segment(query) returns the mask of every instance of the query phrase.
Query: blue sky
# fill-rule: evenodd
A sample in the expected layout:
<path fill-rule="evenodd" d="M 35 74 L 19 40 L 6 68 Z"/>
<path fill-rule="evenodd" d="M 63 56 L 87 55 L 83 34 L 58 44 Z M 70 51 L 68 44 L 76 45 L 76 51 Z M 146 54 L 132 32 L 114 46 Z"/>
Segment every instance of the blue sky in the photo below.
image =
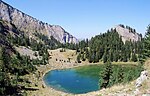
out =
<path fill-rule="evenodd" d="M 144 34 L 146 32 L 146 28 L 150 22 L 150 8 L 149 3 L 150 5 L 150 0 L 2 0 L 5 2 L 22 11 L 25 13 L 30 15 L 40 20 L 50 24 L 53 25 L 59 25 L 63 27 L 64 29 L 78 38 L 89 38 L 95 35 L 105 32 L 110 28 L 118 24 L 121 24 L 128 25 L 134 28 L 140 33 Z"/>

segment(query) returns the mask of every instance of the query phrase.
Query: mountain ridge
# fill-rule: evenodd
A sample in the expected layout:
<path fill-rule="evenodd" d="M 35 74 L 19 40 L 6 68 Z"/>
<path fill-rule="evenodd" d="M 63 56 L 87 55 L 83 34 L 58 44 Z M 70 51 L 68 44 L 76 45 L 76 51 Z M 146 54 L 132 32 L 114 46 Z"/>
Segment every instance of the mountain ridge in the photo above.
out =
<path fill-rule="evenodd" d="M 78 43 L 78 39 L 69 33 L 64 30 L 61 26 L 57 25 L 51 25 L 47 23 L 41 21 L 21 11 L 4 2 L 1 0 L 0 1 L 0 8 L 1 6 L 0 13 L 0 19 L 1 19 L 8 22 L 13 23 L 19 30 L 23 31 L 27 34 L 32 36 L 32 34 L 36 32 L 41 33 L 49 37 L 49 39 L 51 35 L 52 36 L 57 40 L 62 43 Z"/>

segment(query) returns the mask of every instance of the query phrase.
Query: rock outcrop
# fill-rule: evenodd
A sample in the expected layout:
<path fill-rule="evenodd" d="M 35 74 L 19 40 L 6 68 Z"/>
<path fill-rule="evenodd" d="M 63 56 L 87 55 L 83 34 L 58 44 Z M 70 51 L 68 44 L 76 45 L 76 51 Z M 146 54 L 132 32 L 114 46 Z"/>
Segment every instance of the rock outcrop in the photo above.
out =
<path fill-rule="evenodd" d="M 122 37 L 122 40 L 125 44 L 125 41 L 135 41 L 133 42 L 141 41 L 142 37 L 142 35 L 138 34 L 135 29 L 132 28 L 128 26 L 125 27 L 125 26 L 121 24 L 116 26 L 112 29 L 116 29 L 116 30 L 121 37 Z"/>
<path fill-rule="evenodd" d="M 41 21 L 37 20 L 37 19 L 30 16 L 22 12 L 6 3 L 1 0 L 0 1 L 0 19 L 11 23 L 15 25 L 20 31 L 24 31 L 27 34 L 31 36 L 32 36 L 33 33 L 38 32 L 43 34 L 49 37 L 52 36 L 57 40 L 61 42 L 62 43 L 78 43 L 78 41 L 75 37 L 71 35 L 67 32 L 60 26 L 56 25 L 50 25 Z"/>
<path fill-rule="evenodd" d="M 142 83 L 148 78 L 148 71 L 144 70 L 145 71 L 142 71 L 140 76 L 141 77 L 137 78 L 136 83 L 136 88 L 140 87 L 141 85 L 142 87 Z"/>
<path fill-rule="evenodd" d="M 144 70 L 143 72 L 142 70 L 140 77 L 136 79 L 136 88 L 134 92 L 136 95 L 140 93 L 140 87 L 144 84 L 142 83 L 148 79 L 148 71 Z M 150 95 L 150 94 L 149 93 L 149 95 Z"/>

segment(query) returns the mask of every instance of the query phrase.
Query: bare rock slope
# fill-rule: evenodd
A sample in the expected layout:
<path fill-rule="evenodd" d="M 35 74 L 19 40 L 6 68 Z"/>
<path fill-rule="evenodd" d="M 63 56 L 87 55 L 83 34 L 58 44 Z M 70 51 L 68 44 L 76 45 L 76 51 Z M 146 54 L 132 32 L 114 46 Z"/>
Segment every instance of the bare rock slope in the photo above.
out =
<path fill-rule="evenodd" d="M 122 37 L 122 40 L 125 44 L 125 41 L 135 41 L 133 42 L 141 41 L 142 37 L 142 35 L 136 32 L 136 30 L 128 26 L 124 27 L 126 26 L 120 24 L 120 25 L 115 26 L 113 29 L 117 29 L 116 30 L 121 37 Z"/>
<path fill-rule="evenodd" d="M 79 41 L 76 38 L 64 30 L 61 26 L 55 25 L 50 25 L 41 21 L 37 20 L 37 19 L 30 16 L 13 7 L 6 3 L 1 0 L 0 1 L 0 19 L 8 22 L 14 24 L 17 28 L 18 29 L 21 31 L 23 31 L 27 34 L 31 36 L 32 36 L 33 33 L 38 32 L 43 34 L 49 37 L 52 36 L 57 40 L 61 42 L 62 43 L 76 43 Z"/>

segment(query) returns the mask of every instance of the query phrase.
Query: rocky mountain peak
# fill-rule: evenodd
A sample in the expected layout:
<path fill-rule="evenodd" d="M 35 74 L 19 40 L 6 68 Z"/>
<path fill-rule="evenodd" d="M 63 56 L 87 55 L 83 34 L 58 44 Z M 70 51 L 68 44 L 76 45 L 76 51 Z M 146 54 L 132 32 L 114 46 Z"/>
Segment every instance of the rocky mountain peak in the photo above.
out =
<path fill-rule="evenodd" d="M 141 41 L 142 37 L 142 35 L 136 32 L 137 31 L 129 26 L 125 26 L 121 24 L 120 24 L 116 26 L 112 29 L 116 29 L 116 30 L 121 37 L 122 37 L 122 40 L 125 44 L 125 41 L 135 41 L 133 42 Z"/>
<path fill-rule="evenodd" d="M 14 8 L 8 4 L 4 2 L 1 0 L 0 1 L 0 19 L 6 21 L 15 25 L 20 31 L 24 31 L 27 35 L 31 36 L 35 33 L 37 33 L 35 32 L 41 33 L 49 37 L 50 38 L 52 36 L 57 40 L 62 43 L 78 43 L 78 39 L 73 36 L 64 30 L 61 26 L 57 25 L 51 25 L 38 20 L 39 19 L 33 18 L 33 17 L 26 14 L 15 8 Z"/>

